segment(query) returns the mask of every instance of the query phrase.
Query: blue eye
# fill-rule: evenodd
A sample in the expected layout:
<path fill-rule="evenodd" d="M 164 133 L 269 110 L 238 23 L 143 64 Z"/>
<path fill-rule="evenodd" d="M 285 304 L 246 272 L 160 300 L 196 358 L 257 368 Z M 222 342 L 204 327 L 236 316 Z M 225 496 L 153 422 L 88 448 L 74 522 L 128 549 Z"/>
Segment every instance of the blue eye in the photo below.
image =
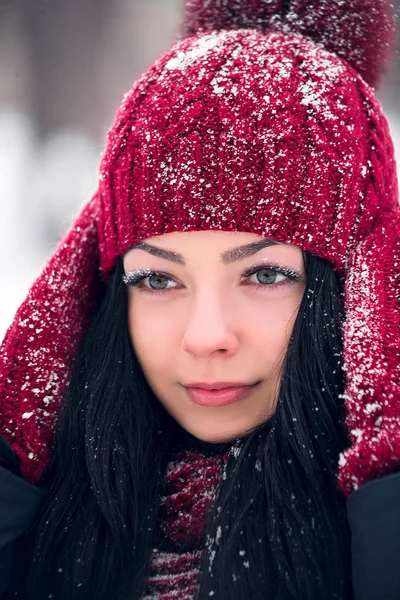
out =
<path fill-rule="evenodd" d="M 155 272 L 148 269 L 144 269 L 142 270 L 130 272 L 123 276 L 123 280 L 126 285 L 133 287 L 137 287 L 141 286 L 144 290 L 157 292 L 161 292 L 165 290 L 170 289 L 178 285 L 168 274 L 160 272 Z"/>
<path fill-rule="evenodd" d="M 247 270 L 243 275 L 249 283 L 260 286 L 266 287 L 285 282 L 285 280 L 290 281 L 300 280 L 301 276 L 297 271 L 283 267 L 260 265 L 256 265 Z"/>
<path fill-rule="evenodd" d="M 167 276 L 162 274 L 157 273 L 153 273 L 141 281 L 144 283 L 147 282 L 149 288 L 153 290 L 163 290 L 168 289 L 171 287 L 176 287 L 177 284 L 171 279 Z M 169 286 L 168 284 L 171 283 L 175 285 Z"/>
<path fill-rule="evenodd" d="M 271 285 L 287 279 L 286 275 L 280 272 L 275 269 L 269 268 L 264 268 L 259 270 L 248 278 L 250 281 L 253 276 L 257 279 L 253 282 L 263 285 Z"/>

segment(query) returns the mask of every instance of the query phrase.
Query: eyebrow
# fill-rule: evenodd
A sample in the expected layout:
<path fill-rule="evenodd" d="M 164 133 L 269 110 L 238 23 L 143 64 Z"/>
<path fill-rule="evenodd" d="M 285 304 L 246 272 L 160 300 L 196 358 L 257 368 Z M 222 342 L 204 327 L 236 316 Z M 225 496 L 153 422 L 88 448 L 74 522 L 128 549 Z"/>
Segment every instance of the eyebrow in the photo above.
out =
<path fill-rule="evenodd" d="M 227 250 L 219 256 L 224 264 L 230 264 L 242 260 L 255 254 L 264 248 L 277 245 L 281 245 L 282 243 L 269 238 L 263 238 L 258 241 L 232 248 Z M 138 242 L 129 249 L 139 249 L 145 251 L 150 254 L 170 261 L 182 265 L 186 265 L 183 255 L 177 252 L 166 250 L 144 242 Z"/>

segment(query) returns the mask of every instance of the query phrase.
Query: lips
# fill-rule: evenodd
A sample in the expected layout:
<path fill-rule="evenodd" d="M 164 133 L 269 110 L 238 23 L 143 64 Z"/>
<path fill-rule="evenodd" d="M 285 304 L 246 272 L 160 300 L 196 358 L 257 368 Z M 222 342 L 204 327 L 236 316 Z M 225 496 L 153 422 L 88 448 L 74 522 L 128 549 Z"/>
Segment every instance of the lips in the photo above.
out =
<path fill-rule="evenodd" d="M 259 385 L 258 383 L 249 385 L 245 385 L 219 382 L 211 384 L 204 383 L 194 384 L 185 387 L 191 401 L 196 404 L 201 406 L 218 407 L 229 405 L 244 399 Z"/>

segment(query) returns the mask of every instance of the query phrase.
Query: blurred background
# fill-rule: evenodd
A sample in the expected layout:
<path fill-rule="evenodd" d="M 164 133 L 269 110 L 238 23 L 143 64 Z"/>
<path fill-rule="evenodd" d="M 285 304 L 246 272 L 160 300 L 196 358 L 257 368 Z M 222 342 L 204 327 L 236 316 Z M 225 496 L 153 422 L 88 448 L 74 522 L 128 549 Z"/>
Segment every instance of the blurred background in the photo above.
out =
<path fill-rule="evenodd" d="M 176 40 L 179 23 L 181 0 L 0 0 L 0 340 L 32 283 L 74 216 L 96 188 L 97 172 L 106 132 L 111 125 L 123 94 L 142 71 Z M 398 54 L 393 59 L 388 73 L 378 94 L 390 123 L 400 164 L 400 60 Z"/>

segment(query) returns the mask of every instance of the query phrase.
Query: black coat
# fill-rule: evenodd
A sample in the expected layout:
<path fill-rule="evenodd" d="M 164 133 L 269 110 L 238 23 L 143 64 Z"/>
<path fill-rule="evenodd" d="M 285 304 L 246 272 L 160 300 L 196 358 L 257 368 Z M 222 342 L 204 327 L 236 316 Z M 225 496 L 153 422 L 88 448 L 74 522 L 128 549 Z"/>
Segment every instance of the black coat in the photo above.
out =
<path fill-rule="evenodd" d="M 352 575 L 355 600 L 400 600 L 400 473 L 390 475 L 369 483 L 351 494 L 347 502 L 348 517 L 352 534 Z M 18 563 L 18 541 L 33 521 L 45 494 L 36 486 L 30 484 L 20 477 L 17 457 L 7 442 L 0 435 L 0 600 L 10 583 L 10 574 Z"/>

